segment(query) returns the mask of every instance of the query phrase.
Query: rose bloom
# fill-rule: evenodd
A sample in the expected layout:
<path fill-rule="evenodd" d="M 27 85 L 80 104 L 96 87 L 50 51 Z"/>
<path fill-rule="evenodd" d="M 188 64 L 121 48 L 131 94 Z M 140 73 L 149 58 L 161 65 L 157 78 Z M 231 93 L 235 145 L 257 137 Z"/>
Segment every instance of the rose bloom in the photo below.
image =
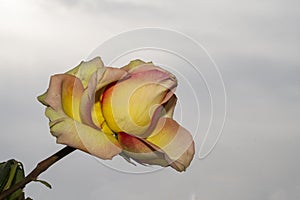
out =
<path fill-rule="evenodd" d="M 38 97 L 39 101 L 47 107 L 45 113 L 49 120 L 50 133 L 57 138 L 57 143 L 64 144 L 84 151 L 102 159 L 110 159 L 119 154 L 131 163 L 131 159 L 142 164 L 159 165 L 165 167 L 170 166 L 178 171 L 184 171 L 189 166 L 194 154 L 194 143 L 191 134 L 174 120 L 172 118 L 177 98 L 174 93 L 177 83 L 176 77 L 170 73 L 150 63 L 146 63 L 140 60 L 135 60 L 121 68 L 105 67 L 100 58 L 97 57 L 87 62 L 82 62 L 75 68 L 63 74 L 52 75 L 48 90 L 42 95 Z"/>

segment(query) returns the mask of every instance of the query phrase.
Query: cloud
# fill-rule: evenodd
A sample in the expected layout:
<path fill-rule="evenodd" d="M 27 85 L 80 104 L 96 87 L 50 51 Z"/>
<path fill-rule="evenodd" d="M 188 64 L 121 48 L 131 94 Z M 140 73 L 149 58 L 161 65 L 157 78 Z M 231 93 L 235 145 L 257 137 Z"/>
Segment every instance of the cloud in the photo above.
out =
<path fill-rule="evenodd" d="M 160 26 L 179 30 L 190 35 L 204 45 L 219 66 L 225 82 L 228 98 L 228 115 L 224 131 L 217 147 L 207 159 L 201 160 L 195 159 L 186 173 L 178 174 L 169 169 L 150 174 L 136 175 L 119 173 L 101 165 L 90 156 L 81 152 L 76 152 L 49 169 L 41 178 L 52 182 L 53 190 L 43 189 L 42 185 L 32 184 L 26 188 L 29 195 L 38 199 L 92 199 L 99 198 L 108 199 L 121 197 L 125 199 L 140 199 L 144 194 L 160 199 L 186 199 L 190 198 L 214 200 L 221 199 L 299 199 L 299 162 L 296 155 L 299 150 L 299 119 L 300 98 L 299 59 L 300 29 L 298 25 L 300 15 L 298 11 L 299 1 L 294 0 L 260 1 L 244 2 L 235 0 L 202 2 L 198 1 L 139 1 L 135 0 L 93 1 L 29 1 L 25 2 L 12 1 L 1 1 L 0 24 L 0 49 L 1 69 L 0 78 L 1 105 L 0 120 L 1 124 L 0 161 L 13 157 L 24 161 L 27 173 L 38 161 L 61 148 L 50 134 L 44 111 L 35 98 L 47 88 L 50 75 L 63 72 L 77 64 L 88 56 L 92 50 L 108 38 L 121 32 L 135 28 L 149 26 Z M 181 49 L 194 58 L 199 56 L 182 44 Z M 181 90 L 180 95 L 185 103 L 189 97 Z M 172 65 L 172 59 L 165 57 L 170 66 L 176 66 L 177 62 Z M 188 124 L 192 124 L 192 118 L 183 120 Z M 187 108 L 191 112 L 184 114 L 192 116 L 193 108 Z M 192 76 L 191 82 L 196 83 L 197 79 Z M 206 105 L 204 97 L 202 106 Z"/>

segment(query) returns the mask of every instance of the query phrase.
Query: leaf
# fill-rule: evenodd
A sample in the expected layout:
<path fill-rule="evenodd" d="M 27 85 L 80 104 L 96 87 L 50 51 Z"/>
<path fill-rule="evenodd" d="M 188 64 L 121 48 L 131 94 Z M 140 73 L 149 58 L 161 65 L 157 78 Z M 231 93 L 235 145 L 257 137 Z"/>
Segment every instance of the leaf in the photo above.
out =
<path fill-rule="evenodd" d="M 24 169 L 22 163 L 20 162 L 18 162 L 18 165 L 15 177 L 13 181 L 13 184 L 15 184 L 24 179 L 25 177 Z"/>
<path fill-rule="evenodd" d="M 13 185 L 24 179 L 25 175 L 24 174 L 24 169 L 22 163 L 18 162 L 17 165 L 17 169 L 13 180 L 11 185 Z M 22 190 L 23 189 L 18 189 L 18 190 L 14 192 L 14 193 L 9 196 L 8 200 L 12 200 L 19 199 L 19 198 L 22 194 L 24 197 L 24 194 Z"/>
<path fill-rule="evenodd" d="M 17 161 L 13 159 L 0 163 L 0 192 L 1 192 L 8 189 L 18 182 L 24 179 L 25 175 L 24 174 L 24 169 L 22 163 Z M 22 188 L 19 189 L 6 198 L 6 200 L 10 200 L 23 199 L 24 195 Z"/>
<path fill-rule="evenodd" d="M 12 182 L 14 178 L 15 174 L 17 170 L 18 164 L 18 162 L 12 159 L 4 163 L 1 163 L 4 165 L 2 165 L 0 174 L 1 176 L 1 183 L 0 181 L 1 186 L 0 187 L 1 191 L 6 190 L 12 185 Z"/>
<path fill-rule="evenodd" d="M 3 191 L 6 184 L 9 178 L 9 177 L 11 166 L 12 165 L 14 160 L 8 160 L 10 161 L 0 163 L 0 192 L 2 192 Z"/>
<path fill-rule="evenodd" d="M 41 180 L 33 180 L 36 182 L 40 182 L 41 183 L 50 189 L 52 189 L 51 183 L 50 185 L 47 181 Z"/>
<path fill-rule="evenodd" d="M 13 164 L 10 166 L 10 170 L 9 177 L 5 186 L 4 189 L 5 190 L 9 189 L 13 184 L 12 183 L 16 173 L 18 165 L 18 163 L 14 160 Z"/>

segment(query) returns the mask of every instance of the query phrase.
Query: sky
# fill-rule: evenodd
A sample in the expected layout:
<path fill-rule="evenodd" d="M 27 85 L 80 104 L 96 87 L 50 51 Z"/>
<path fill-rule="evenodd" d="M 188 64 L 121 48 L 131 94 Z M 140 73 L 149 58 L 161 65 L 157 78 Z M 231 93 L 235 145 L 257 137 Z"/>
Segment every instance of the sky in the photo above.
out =
<path fill-rule="evenodd" d="M 50 75 L 64 72 L 75 66 L 81 61 L 96 56 L 101 56 L 104 63 L 119 67 L 138 57 L 150 60 L 171 71 L 178 77 L 179 83 L 177 94 L 179 100 L 174 117 L 193 134 L 196 145 L 196 156 L 185 173 L 179 173 L 171 168 L 132 166 L 118 157 L 104 162 L 80 151 L 76 151 L 57 163 L 39 177 L 53 185 L 51 190 L 38 183 L 31 183 L 26 188 L 26 195 L 36 199 L 156 199 L 227 200 L 250 199 L 279 200 L 284 199 L 295 200 L 300 198 L 300 175 L 299 171 L 300 133 L 299 119 L 300 115 L 300 11 L 300 2 L 295 0 L 270 0 L 256 1 L 233 0 L 191 1 L 168 0 L 162 1 L 114 0 L 110 1 L 96 0 L 81 1 L 77 0 L 52 1 L 34 0 L 23 1 L 13 0 L 0 0 L 0 109 L 1 134 L 0 139 L 0 162 L 14 158 L 24 163 L 27 174 L 40 161 L 63 147 L 57 144 L 49 132 L 48 121 L 44 114 L 44 108 L 35 98 L 47 89 Z M 207 152 L 221 133 L 220 137 L 213 151 L 203 159 L 199 159 L 199 154 Z M 206 133 L 208 133 L 206 144 L 202 146 Z M 225 116 L 225 125 L 222 130 L 222 121 Z M 145 48 L 131 52 L 127 52 L 141 47 Z"/>

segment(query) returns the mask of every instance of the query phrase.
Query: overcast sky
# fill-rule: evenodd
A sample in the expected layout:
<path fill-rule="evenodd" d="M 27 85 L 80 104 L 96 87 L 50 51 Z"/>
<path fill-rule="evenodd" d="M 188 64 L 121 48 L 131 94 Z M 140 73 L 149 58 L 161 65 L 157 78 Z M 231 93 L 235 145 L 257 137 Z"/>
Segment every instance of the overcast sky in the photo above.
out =
<path fill-rule="evenodd" d="M 213 200 L 247 200 L 260 199 L 269 200 L 300 200 L 300 127 L 299 123 L 300 117 L 300 2 L 296 0 L 266 0 L 245 1 L 241 0 L 211 1 L 190 1 L 168 0 L 164 1 L 116 0 L 111 1 L 97 0 L 82 1 L 76 0 L 53 1 L 31 0 L 26 1 L 8 0 L 0 0 L 0 109 L 1 136 L 0 143 L 0 161 L 14 158 L 23 162 L 27 173 L 41 160 L 63 147 L 55 143 L 55 139 L 49 134 L 48 121 L 44 115 L 44 108 L 37 102 L 36 97 L 47 89 L 50 75 L 66 71 L 96 53 L 103 57 L 104 64 L 112 61 L 107 58 L 120 53 L 118 49 L 130 50 L 130 42 L 134 48 L 138 41 L 146 41 L 148 46 L 164 47 L 165 42 L 173 44 L 167 50 L 179 50 L 179 54 L 189 58 L 204 75 L 197 78 L 192 67 L 181 58 L 162 51 L 145 51 L 129 54 L 114 63 L 116 67 L 138 56 L 150 59 L 165 66 L 179 77 L 178 97 L 179 101 L 175 117 L 195 135 L 197 155 L 185 173 L 178 173 L 169 167 L 165 169 L 136 167 L 137 172 L 150 171 L 154 172 L 134 174 L 135 168 L 119 158 L 104 163 L 87 154 L 79 151 L 74 152 L 42 174 L 40 178 L 49 181 L 54 188 L 50 190 L 37 183 L 32 183 L 26 187 L 26 194 L 34 199 L 125 199 L 136 200 L 140 199 Z M 227 97 L 227 113 L 225 126 L 217 146 L 209 156 L 201 160 L 197 158 L 204 133 L 207 131 L 211 109 L 208 97 L 209 93 L 205 90 L 204 78 L 210 87 L 215 111 L 211 130 L 218 130 L 224 113 L 222 88 L 213 65 L 206 54 L 183 39 L 175 40 L 179 33 L 172 32 L 166 40 L 163 35 L 149 34 L 149 37 L 132 37 L 124 42 L 111 38 L 121 33 L 144 27 L 157 27 L 176 30 L 189 36 L 203 46 L 217 65 L 222 75 L 225 85 Z M 199 131 L 195 130 L 199 115 L 196 99 L 201 112 Z M 213 133 L 208 137 L 212 142 L 217 137 Z M 206 73 L 204 66 L 212 66 L 211 71 Z M 119 172 L 127 168 L 131 173 Z M 110 47 L 100 45 L 106 42 Z M 116 170 L 104 165 L 113 166 Z"/>

